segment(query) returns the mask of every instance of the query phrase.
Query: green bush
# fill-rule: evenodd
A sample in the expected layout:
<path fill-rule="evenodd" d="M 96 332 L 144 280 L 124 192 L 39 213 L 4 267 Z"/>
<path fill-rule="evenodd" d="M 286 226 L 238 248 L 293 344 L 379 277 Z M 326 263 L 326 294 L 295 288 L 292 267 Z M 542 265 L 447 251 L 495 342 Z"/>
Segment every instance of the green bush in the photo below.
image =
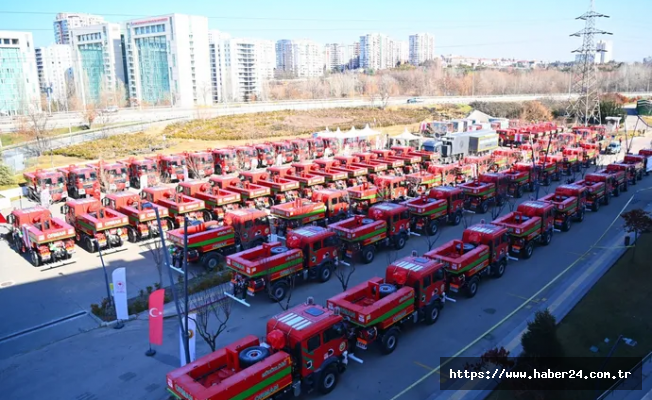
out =
<path fill-rule="evenodd" d="M 8 186 L 15 185 L 15 180 L 11 170 L 9 167 L 3 164 L 0 164 L 0 186 Z"/>
<path fill-rule="evenodd" d="M 91 160 L 102 158 L 116 158 L 146 154 L 170 146 L 169 141 L 164 141 L 161 136 L 147 135 L 140 133 L 124 134 L 112 136 L 63 148 L 53 150 L 52 154 Z"/>

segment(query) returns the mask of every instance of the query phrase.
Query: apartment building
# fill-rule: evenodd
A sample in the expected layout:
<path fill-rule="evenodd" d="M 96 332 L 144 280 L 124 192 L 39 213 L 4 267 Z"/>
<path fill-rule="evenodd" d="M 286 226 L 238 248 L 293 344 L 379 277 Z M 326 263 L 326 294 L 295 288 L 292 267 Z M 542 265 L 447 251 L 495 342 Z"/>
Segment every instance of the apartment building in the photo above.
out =
<path fill-rule="evenodd" d="M 376 33 L 372 33 L 360 37 L 360 68 L 372 70 L 379 70 L 391 68 L 395 66 L 394 57 L 394 47 L 393 40 L 385 35 Z"/>
<path fill-rule="evenodd" d="M 276 42 L 276 70 L 278 74 L 299 78 L 306 78 L 322 76 L 324 71 L 324 60 L 323 47 L 311 40 L 290 40 L 284 39 Z"/>
<path fill-rule="evenodd" d="M 351 47 L 344 44 L 331 43 L 333 44 L 326 44 L 324 48 L 324 62 L 326 70 L 333 71 L 343 71 L 350 68 L 350 64 L 352 56 L 351 53 Z"/>
<path fill-rule="evenodd" d="M 32 33 L 13 31 L 0 31 L 0 115 L 11 115 L 22 114 L 41 109 L 39 84 Z"/>
<path fill-rule="evenodd" d="M 406 63 L 409 61 L 409 41 L 393 41 L 393 51 L 392 58 L 394 65 Z"/>
<path fill-rule="evenodd" d="M 412 65 L 419 65 L 427 61 L 435 59 L 434 45 L 434 36 L 428 33 L 419 33 L 409 36 L 409 60 Z"/>
<path fill-rule="evenodd" d="M 103 17 L 97 15 L 74 13 L 60 13 L 56 15 L 54 23 L 54 28 L 55 44 L 70 44 L 71 40 L 70 31 L 75 28 L 101 24 L 105 22 Z"/>
<path fill-rule="evenodd" d="M 68 94 L 75 90 L 70 85 L 74 82 L 71 78 L 73 70 L 73 46 L 62 44 L 55 44 L 50 46 L 38 48 L 36 50 L 36 62 L 40 88 L 42 92 L 49 93 L 49 101 L 56 102 L 62 104 L 67 102 Z"/>
<path fill-rule="evenodd" d="M 125 70 L 125 64 L 123 56 L 122 30 L 120 25 L 116 23 L 102 23 L 97 25 L 85 26 L 72 29 L 70 35 L 75 93 L 84 106 L 88 104 L 94 104 L 104 107 L 117 104 L 121 101 L 114 96 L 122 92 L 119 87 L 126 89 L 127 78 Z"/>
<path fill-rule="evenodd" d="M 250 101 L 259 98 L 263 95 L 263 83 L 274 78 L 274 69 L 276 62 L 275 45 L 273 41 L 255 39 L 233 38 L 229 35 L 218 31 L 209 31 L 210 62 L 211 66 L 212 102 Z"/>
<path fill-rule="evenodd" d="M 207 17 L 177 14 L 166 15 L 126 21 L 124 31 L 124 40 L 129 96 L 132 104 L 144 104 L 155 105 L 170 104 L 183 107 L 212 104 L 212 96 L 208 21 Z"/>
<path fill-rule="evenodd" d="M 596 48 L 598 53 L 595 58 L 596 62 L 603 64 L 608 63 L 613 60 L 613 42 L 605 40 L 599 40 L 596 45 Z"/>
<path fill-rule="evenodd" d="M 360 68 L 360 42 L 354 42 L 353 44 L 347 45 L 347 51 L 351 57 L 349 61 L 349 65 L 348 68 L 352 70 Z"/>

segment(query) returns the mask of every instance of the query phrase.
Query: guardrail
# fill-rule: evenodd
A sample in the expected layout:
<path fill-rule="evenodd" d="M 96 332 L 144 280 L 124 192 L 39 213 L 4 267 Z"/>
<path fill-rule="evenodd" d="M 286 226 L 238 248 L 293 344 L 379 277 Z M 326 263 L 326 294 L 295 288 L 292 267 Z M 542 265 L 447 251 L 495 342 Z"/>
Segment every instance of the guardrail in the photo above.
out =
<path fill-rule="evenodd" d="M 652 351 L 647 356 L 642 359 L 635 367 L 629 371 L 633 373 L 627 378 L 624 378 L 619 380 L 606 391 L 596 399 L 598 400 L 603 400 L 607 399 L 611 396 L 613 396 L 616 390 L 631 390 L 639 385 L 642 385 L 642 383 L 647 377 L 643 375 L 643 370 L 645 366 L 652 363 Z M 640 374 L 640 378 L 636 375 L 639 369 L 641 370 Z"/>

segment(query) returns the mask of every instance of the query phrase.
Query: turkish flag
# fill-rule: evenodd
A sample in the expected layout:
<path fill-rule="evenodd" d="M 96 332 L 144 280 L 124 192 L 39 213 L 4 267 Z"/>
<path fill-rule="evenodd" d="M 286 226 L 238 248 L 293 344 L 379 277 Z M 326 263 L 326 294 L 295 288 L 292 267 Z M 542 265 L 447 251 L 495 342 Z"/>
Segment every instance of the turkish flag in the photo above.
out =
<path fill-rule="evenodd" d="M 4 216 L 0 213 L 0 223 L 6 224 L 7 222 Z"/>
<path fill-rule="evenodd" d="M 162 345 L 163 339 L 163 316 L 165 289 L 159 289 L 150 294 L 149 299 L 149 339 L 151 344 Z"/>

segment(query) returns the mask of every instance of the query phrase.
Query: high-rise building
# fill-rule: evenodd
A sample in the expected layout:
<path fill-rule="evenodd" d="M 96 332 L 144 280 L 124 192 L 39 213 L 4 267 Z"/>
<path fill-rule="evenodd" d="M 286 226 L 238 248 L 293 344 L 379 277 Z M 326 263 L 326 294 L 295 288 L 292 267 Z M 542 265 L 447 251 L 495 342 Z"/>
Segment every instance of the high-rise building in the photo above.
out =
<path fill-rule="evenodd" d="M 348 68 L 352 70 L 360 68 L 360 42 L 354 42 L 353 44 L 349 45 L 347 45 L 347 51 L 350 56 L 349 64 Z"/>
<path fill-rule="evenodd" d="M 427 33 L 420 33 L 409 36 L 409 62 L 414 65 L 419 65 L 427 61 L 435 59 L 434 40 L 434 36 Z"/>
<path fill-rule="evenodd" d="M 42 92 L 49 94 L 49 101 L 63 104 L 67 102 L 69 94 L 72 94 L 71 79 L 73 67 L 73 47 L 69 45 L 59 44 L 55 44 L 50 46 L 36 49 L 36 61 L 40 87 Z"/>
<path fill-rule="evenodd" d="M 601 40 L 597 42 L 597 46 L 598 53 L 595 58 L 595 61 L 602 64 L 607 63 L 613 60 L 613 42 L 611 41 Z"/>
<path fill-rule="evenodd" d="M 311 40 L 285 40 L 276 41 L 276 72 L 289 75 L 293 77 L 301 78 L 318 77 L 323 75 L 324 69 L 324 60 L 323 47 Z"/>
<path fill-rule="evenodd" d="M 70 34 L 73 62 L 73 74 L 75 85 L 75 96 L 84 104 L 94 104 L 105 107 L 112 105 L 118 105 L 126 99 L 119 99 L 115 96 L 125 91 L 127 80 L 123 55 L 123 48 L 120 25 L 116 23 L 103 23 L 98 25 L 86 26 L 72 29 Z"/>
<path fill-rule="evenodd" d="M 405 41 L 393 41 L 393 51 L 392 58 L 394 65 L 406 63 L 409 61 L 409 42 Z"/>
<path fill-rule="evenodd" d="M 375 70 L 380 70 L 394 67 L 395 65 L 393 58 L 394 50 L 393 41 L 385 35 L 376 33 L 372 33 L 360 37 L 360 53 L 359 60 L 360 68 Z"/>
<path fill-rule="evenodd" d="M 0 31 L 0 115 L 6 114 L 15 115 L 41 110 L 40 94 L 32 32 Z"/>
<path fill-rule="evenodd" d="M 276 61 L 274 41 L 254 39 L 233 38 L 229 35 L 216 31 L 210 31 L 209 36 L 210 60 L 211 66 L 212 98 L 213 102 L 250 101 L 261 96 L 264 82 L 273 78 Z"/>
<path fill-rule="evenodd" d="M 81 27 L 101 24 L 105 22 L 103 17 L 97 15 L 74 13 L 60 13 L 55 16 L 54 26 L 55 44 L 70 44 L 70 30 Z"/>
<path fill-rule="evenodd" d="M 351 59 L 350 47 L 344 44 L 339 44 L 333 43 L 331 44 L 326 44 L 324 48 L 325 64 L 325 69 L 332 71 L 342 71 L 349 68 L 349 66 Z"/>
<path fill-rule="evenodd" d="M 179 14 L 171 14 L 142 19 L 126 21 L 124 36 L 128 82 L 128 92 L 133 104 L 169 104 L 187 107 L 212 103 L 212 90 L 210 64 L 208 18 L 201 16 L 194 16 Z"/>

